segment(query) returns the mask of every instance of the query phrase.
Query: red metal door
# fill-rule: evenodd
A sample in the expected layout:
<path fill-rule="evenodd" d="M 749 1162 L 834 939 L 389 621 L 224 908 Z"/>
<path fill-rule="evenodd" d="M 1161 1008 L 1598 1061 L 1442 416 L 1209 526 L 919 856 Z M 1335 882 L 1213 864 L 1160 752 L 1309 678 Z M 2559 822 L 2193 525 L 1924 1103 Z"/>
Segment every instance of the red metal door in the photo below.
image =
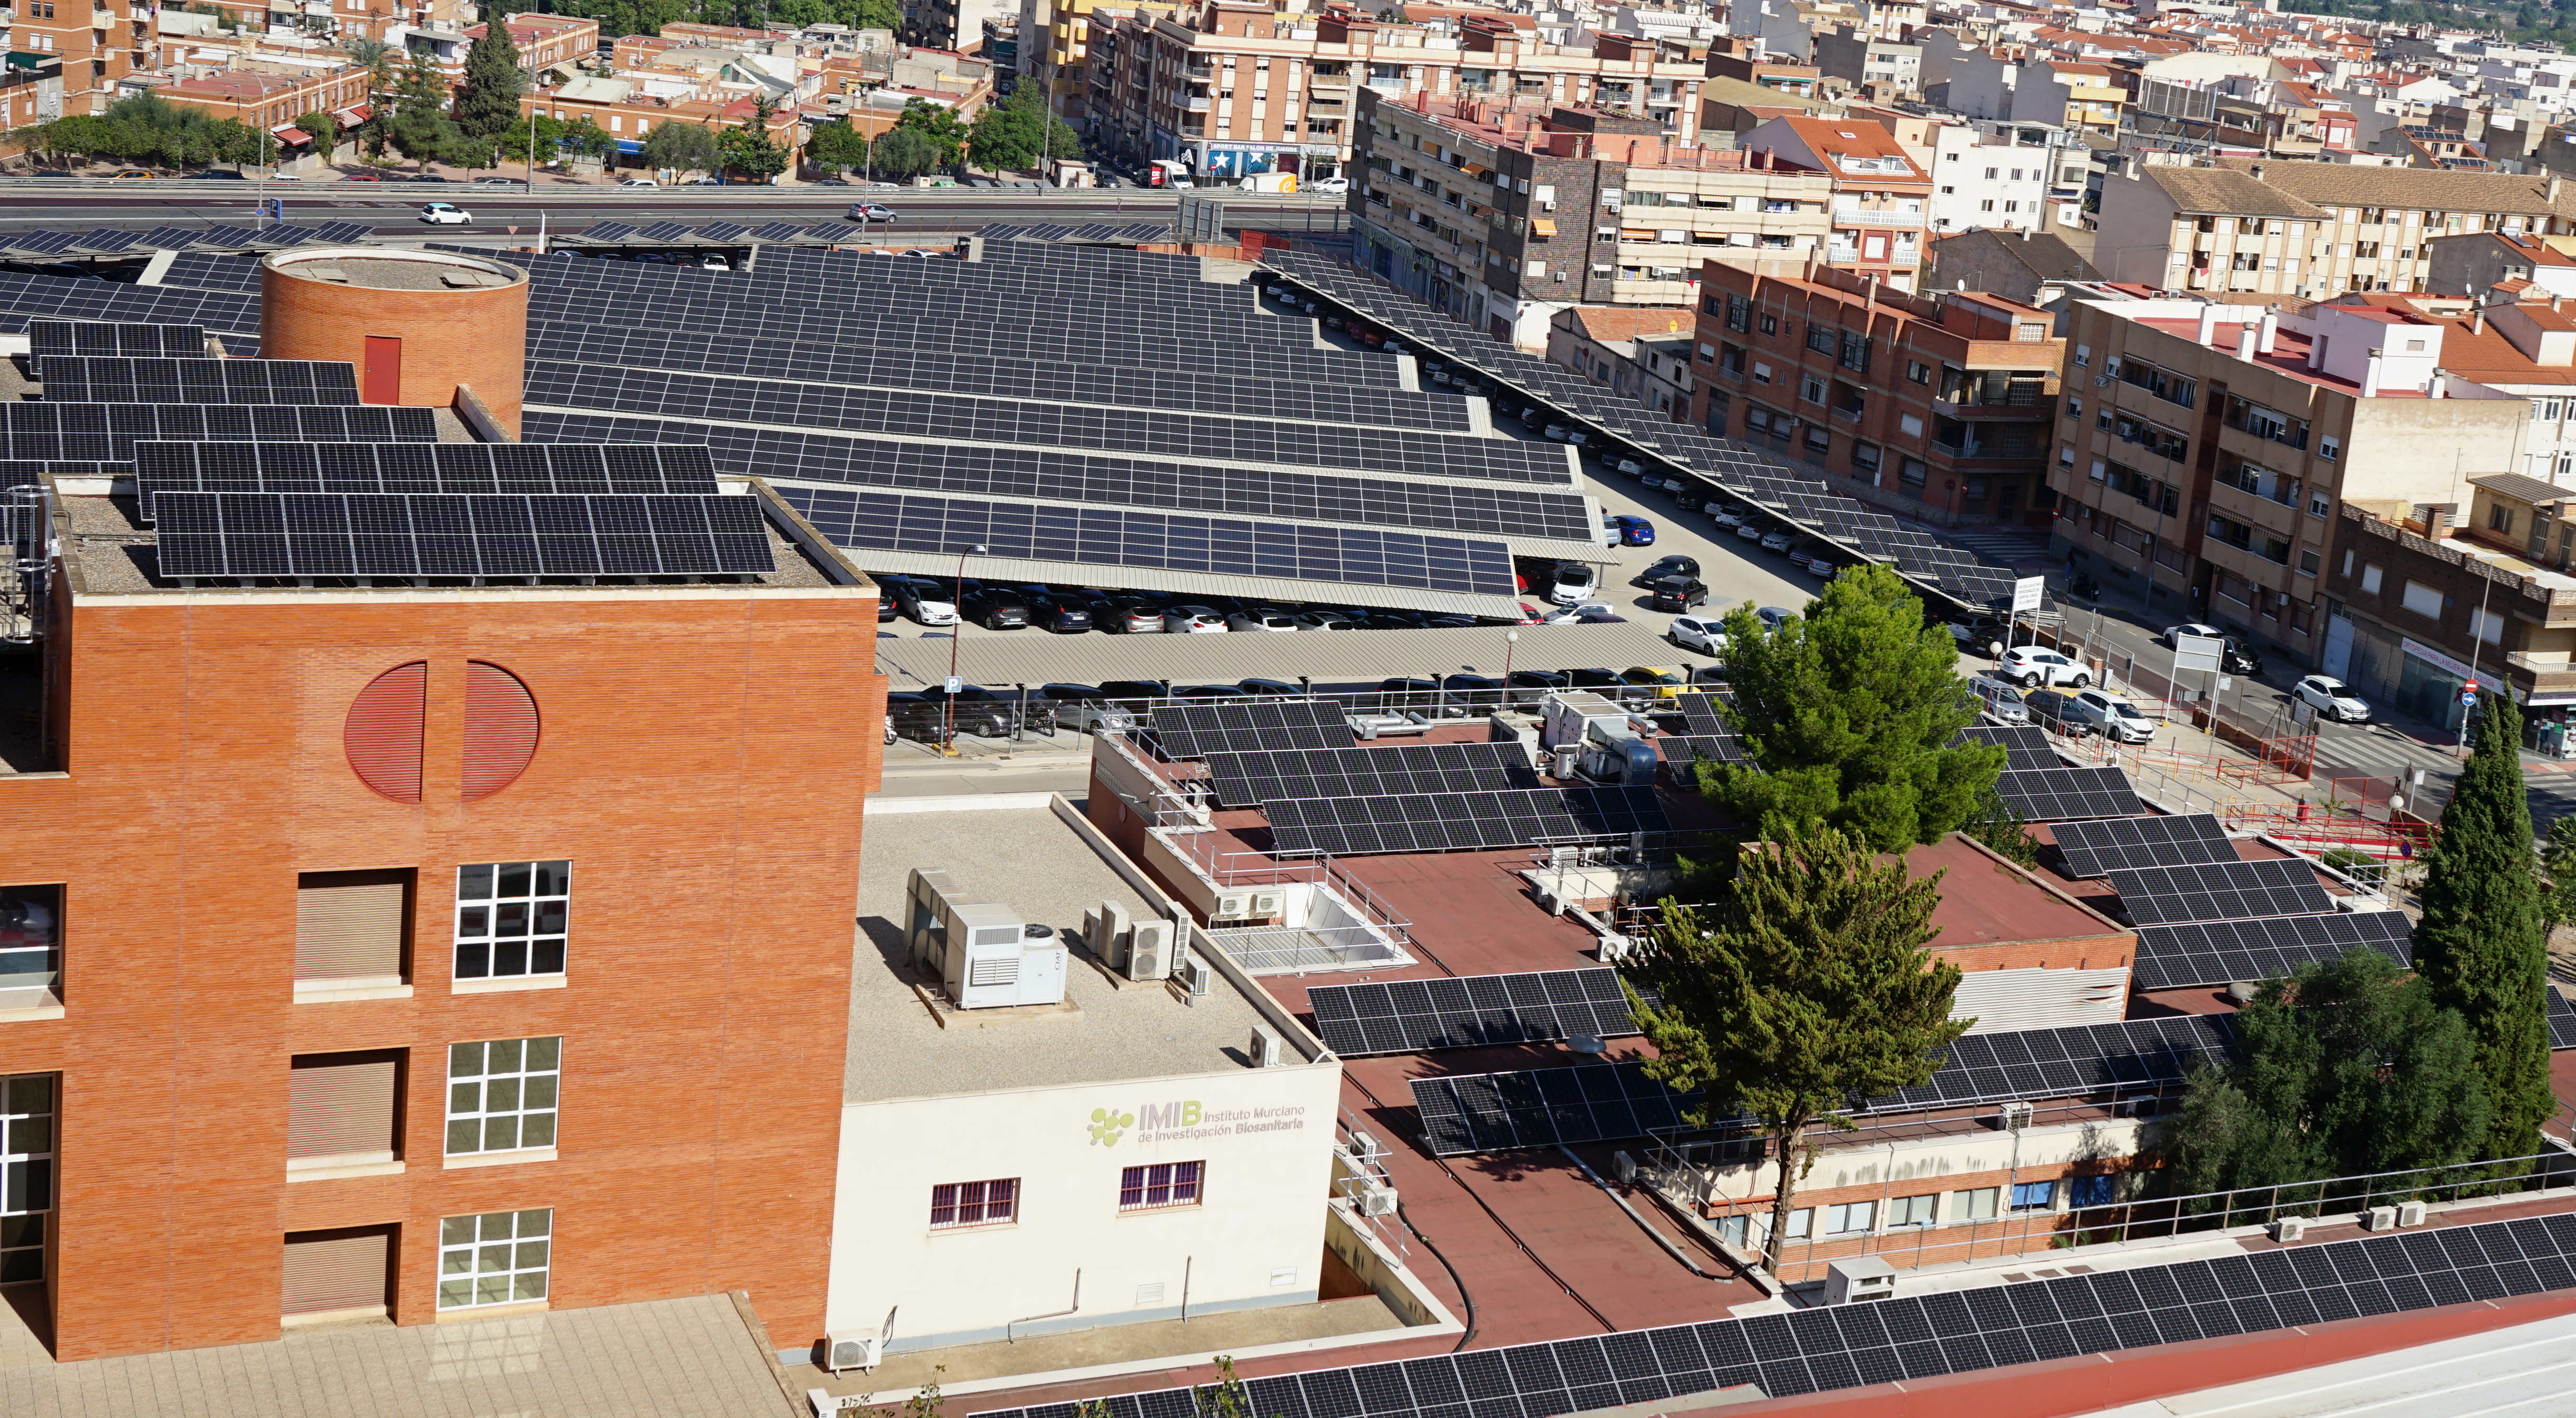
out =
<path fill-rule="evenodd" d="M 362 403 L 394 406 L 400 402 L 402 340 L 398 337 L 368 336 L 365 342 L 365 360 L 362 371 L 361 388 Z"/>

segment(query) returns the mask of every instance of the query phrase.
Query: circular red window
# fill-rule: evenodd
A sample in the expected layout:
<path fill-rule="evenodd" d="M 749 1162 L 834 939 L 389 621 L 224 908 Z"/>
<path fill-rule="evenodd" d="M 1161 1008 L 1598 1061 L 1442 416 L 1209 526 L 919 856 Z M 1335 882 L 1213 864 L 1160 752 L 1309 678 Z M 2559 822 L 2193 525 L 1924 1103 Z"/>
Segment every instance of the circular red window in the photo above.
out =
<path fill-rule="evenodd" d="M 351 769 L 371 790 L 397 803 L 417 804 L 422 796 L 423 727 L 425 710 L 426 662 L 411 662 L 387 670 L 362 689 L 350 706 L 344 724 L 344 748 Z"/>
<path fill-rule="evenodd" d="M 503 791 L 522 775 L 534 756 L 539 738 L 539 712 L 525 683 L 505 668 L 486 662 L 468 662 L 462 797 L 466 802 L 479 801 Z"/>

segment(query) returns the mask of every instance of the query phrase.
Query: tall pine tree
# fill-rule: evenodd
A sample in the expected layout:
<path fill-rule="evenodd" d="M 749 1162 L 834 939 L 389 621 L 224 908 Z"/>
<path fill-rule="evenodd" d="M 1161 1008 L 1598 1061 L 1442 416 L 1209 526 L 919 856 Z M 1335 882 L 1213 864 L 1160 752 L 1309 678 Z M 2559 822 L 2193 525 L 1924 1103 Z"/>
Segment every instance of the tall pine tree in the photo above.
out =
<path fill-rule="evenodd" d="M 2427 871 L 2414 947 L 2416 971 L 2433 985 L 2437 1001 L 2462 1015 L 2475 1041 L 2477 1067 L 2486 1079 L 2493 1113 L 2481 1155 L 2492 1158 L 2529 1156 L 2541 1149 L 2540 1128 L 2556 1108 L 2549 1081 L 2545 916 L 2526 787 L 2519 757 L 2522 718 L 2508 696 L 2490 695 L 2474 749 L 2441 817 L 2438 837 L 2426 854 Z"/>
<path fill-rule="evenodd" d="M 521 121 L 520 96 L 527 83 L 504 22 L 494 18 L 485 25 L 485 34 L 474 41 L 466 56 L 463 81 L 457 93 L 454 112 L 457 125 L 469 136 L 480 137 L 496 135 Z"/>
<path fill-rule="evenodd" d="M 1741 1113 L 1765 1133 L 1778 1171 L 1764 1263 L 1776 1272 L 1798 1183 L 1815 1161 L 1814 1128 L 1851 1129 L 1844 1112 L 1857 1102 L 1929 1081 L 1939 1051 L 1973 1024 L 1948 1020 L 1961 970 L 1928 954 L 1939 875 L 1913 882 L 1902 860 L 1880 863 L 1858 839 L 1817 826 L 1775 844 L 1750 845 L 1716 900 L 1697 909 L 1667 900 L 1648 949 L 1625 969 L 1628 978 L 1659 993 L 1657 1007 L 1632 997 L 1632 1012 L 1659 1055 L 1643 1065 L 1650 1076 L 1703 1097 L 1694 1122 L 1715 1122 Z"/>

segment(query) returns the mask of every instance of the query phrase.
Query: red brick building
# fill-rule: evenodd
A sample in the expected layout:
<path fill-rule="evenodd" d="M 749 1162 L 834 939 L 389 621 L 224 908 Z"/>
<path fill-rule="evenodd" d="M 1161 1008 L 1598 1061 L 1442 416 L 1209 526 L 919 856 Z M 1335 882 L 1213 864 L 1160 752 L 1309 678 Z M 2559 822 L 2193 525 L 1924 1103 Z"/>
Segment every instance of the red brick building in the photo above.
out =
<path fill-rule="evenodd" d="M 187 587 L 157 573 L 153 534 L 103 486 L 56 485 L 61 550 L 35 649 L 0 660 L 13 731 L 0 784 L 18 821 L 0 883 L 17 955 L 0 1020 L 8 1200 L 0 1268 L 43 1281 L 61 1359 L 270 1339 L 302 1320 L 384 1314 L 396 1323 L 744 1290 L 781 1345 L 819 1335 L 826 1287 L 862 798 L 877 780 L 884 681 L 874 672 L 874 587 L 757 488 L 779 569 L 748 581 Z"/>

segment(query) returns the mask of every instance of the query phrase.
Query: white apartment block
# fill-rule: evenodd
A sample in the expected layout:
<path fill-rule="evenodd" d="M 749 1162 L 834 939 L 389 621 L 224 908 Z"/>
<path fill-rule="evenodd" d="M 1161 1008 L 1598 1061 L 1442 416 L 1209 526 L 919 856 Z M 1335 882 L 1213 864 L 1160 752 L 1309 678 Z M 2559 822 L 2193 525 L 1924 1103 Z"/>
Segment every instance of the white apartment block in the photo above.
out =
<path fill-rule="evenodd" d="M 1947 125 L 1934 131 L 1933 190 L 1930 213 L 1935 234 L 1948 234 L 1983 228 L 2041 232 L 2049 228 L 2045 216 L 2054 153 L 2050 148 L 2022 146 L 2007 136 L 1964 125 Z"/>

